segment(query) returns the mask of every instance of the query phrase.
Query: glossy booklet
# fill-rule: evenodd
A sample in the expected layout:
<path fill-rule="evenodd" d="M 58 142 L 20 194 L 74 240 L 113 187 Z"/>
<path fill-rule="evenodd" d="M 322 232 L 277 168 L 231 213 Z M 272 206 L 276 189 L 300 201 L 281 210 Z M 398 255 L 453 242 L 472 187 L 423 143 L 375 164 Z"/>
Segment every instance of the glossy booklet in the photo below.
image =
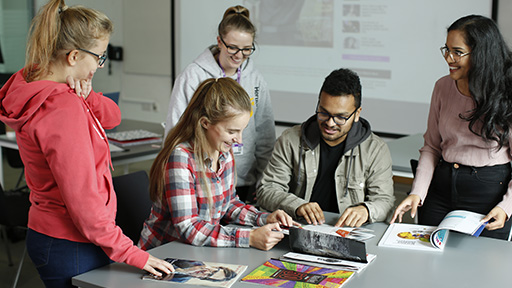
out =
<path fill-rule="evenodd" d="M 142 276 L 142 280 L 150 280 L 162 282 L 169 282 L 179 284 L 184 284 L 219 287 L 231 287 L 248 267 L 244 265 L 226 264 L 181 259 L 167 258 L 165 260 L 173 265 L 176 272 L 159 277 L 148 273 Z"/>
<path fill-rule="evenodd" d="M 365 243 L 361 241 L 340 236 L 307 229 L 297 228 L 293 227 L 289 229 L 289 241 L 291 250 L 298 253 L 314 255 L 347 260 L 364 263 L 368 263 Z"/>
<path fill-rule="evenodd" d="M 412 224 L 398 223 L 390 224 L 383 236 L 379 242 L 379 246 L 400 248 L 433 251 L 442 251 L 447 241 L 450 230 L 478 237 L 488 222 L 481 222 L 485 215 L 463 210 L 456 210 L 447 214 L 438 226 L 432 226 Z"/>

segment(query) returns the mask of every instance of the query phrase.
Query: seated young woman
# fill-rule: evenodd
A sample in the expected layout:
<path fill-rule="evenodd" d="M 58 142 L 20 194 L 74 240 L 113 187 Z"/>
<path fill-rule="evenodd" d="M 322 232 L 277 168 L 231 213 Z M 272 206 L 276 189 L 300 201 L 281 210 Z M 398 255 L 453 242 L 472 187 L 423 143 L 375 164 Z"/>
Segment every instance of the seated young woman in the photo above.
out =
<path fill-rule="evenodd" d="M 151 213 L 144 225 L 139 243 L 141 249 L 149 249 L 176 240 L 198 246 L 235 247 L 253 247 L 263 250 L 269 250 L 284 238 L 280 226 L 290 226 L 298 224 L 287 214 L 280 209 L 272 213 L 260 212 L 253 206 L 242 203 L 236 194 L 236 172 L 232 144 L 242 142 L 242 133 L 252 116 L 250 98 L 243 88 L 231 78 L 206 79 L 199 85 L 179 122 L 170 132 L 165 139 L 164 146 L 152 165 L 150 173 L 150 195 L 153 202 Z M 240 226 L 263 226 L 256 229 Z M 223 226 L 230 223 L 239 225 Z"/>

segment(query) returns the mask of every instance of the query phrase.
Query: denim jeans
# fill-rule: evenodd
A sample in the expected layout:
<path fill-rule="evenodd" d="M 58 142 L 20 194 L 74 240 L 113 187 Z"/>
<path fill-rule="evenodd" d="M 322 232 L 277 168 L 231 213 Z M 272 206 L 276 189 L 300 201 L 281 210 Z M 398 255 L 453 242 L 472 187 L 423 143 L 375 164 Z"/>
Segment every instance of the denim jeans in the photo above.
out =
<path fill-rule="evenodd" d="M 449 163 L 441 160 L 436 168 L 425 200 L 423 206 L 419 208 L 418 215 L 418 224 L 437 226 L 448 212 L 455 210 L 466 210 L 486 215 L 503 199 L 503 195 L 507 192 L 508 184 L 511 178 L 511 167 L 509 163 L 501 165 L 481 167 L 472 167 L 454 163 Z M 507 240 L 512 222 L 510 220 L 505 222 L 505 226 L 503 228 L 491 231 L 484 229 L 481 236 Z"/>
<path fill-rule="evenodd" d="M 112 262 L 103 251 L 101 248 L 91 243 L 83 243 L 60 239 L 51 237 L 33 230 L 29 229 L 26 238 L 27 251 L 39 274 L 46 287 L 74 287 L 71 283 L 71 278 L 75 276 L 108 264 Z"/>

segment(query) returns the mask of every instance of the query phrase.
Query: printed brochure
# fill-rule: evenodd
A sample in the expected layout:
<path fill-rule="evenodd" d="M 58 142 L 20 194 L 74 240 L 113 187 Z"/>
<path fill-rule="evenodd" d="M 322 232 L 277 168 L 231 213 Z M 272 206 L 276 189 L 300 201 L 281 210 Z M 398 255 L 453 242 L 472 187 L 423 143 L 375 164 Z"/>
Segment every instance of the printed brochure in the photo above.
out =
<path fill-rule="evenodd" d="M 175 269 L 175 272 L 170 274 L 165 274 L 160 277 L 148 273 L 142 276 L 142 280 L 150 280 L 162 282 L 169 282 L 179 284 L 184 284 L 219 287 L 231 287 L 248 267 L 244 265 L 242 265 L 215 263 L 182 259 L 166 258 L 165 261 L 171 263 Z"/>
<path fill-rule="evenodd" d="M 456 210 L 447 214 L 438 226 L 433 226 L 399 223 L 395 223 L 390 225 L 379 242 L 379 246 L 400 248 L 433 251 L 442 251 L 447 241 L 450 230 L 478 237 L 487 223 L 481 222 L 485 215 L 463 210 Z"/>

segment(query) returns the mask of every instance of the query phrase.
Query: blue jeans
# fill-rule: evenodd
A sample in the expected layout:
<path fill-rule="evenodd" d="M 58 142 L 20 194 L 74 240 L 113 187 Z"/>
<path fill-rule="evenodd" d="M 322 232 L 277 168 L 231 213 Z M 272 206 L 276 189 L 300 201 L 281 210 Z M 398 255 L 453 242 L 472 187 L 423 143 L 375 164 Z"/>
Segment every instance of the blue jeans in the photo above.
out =
<path fill-rule="evenodd" d="M 419 208 L 418 215 L 418 224 L 438 226 L 446 214 L 454 210 L 466 210 L 486 215 L 503 199 L 503 195 L 507 192 L 508 184 L 511 178 L 511 167 L 510 163 L 501 165 L 481 167 L 472 167 L 459 164 L 445 162 L 442 159 L 436 168 L 425 200 L 423 206 Z M 506 240 L 510 232 L 512 221 L 505 221 L 505 226 L 500 229 L 490 231 L 485 228 L 481 235 L 482 236 Z"/>
<path fill-rule="evenodd" d="M 46 287 L 74 287 L 71 283 L 71 278 L 75 276 L 108 264 L 112 262 L 103 251 L 101 248 L 91 243 L 83 243 L 60 239 L 51 237 L 33 230 L 29 229 L 26 238 L 27 251 L 39 274 Z"/>

